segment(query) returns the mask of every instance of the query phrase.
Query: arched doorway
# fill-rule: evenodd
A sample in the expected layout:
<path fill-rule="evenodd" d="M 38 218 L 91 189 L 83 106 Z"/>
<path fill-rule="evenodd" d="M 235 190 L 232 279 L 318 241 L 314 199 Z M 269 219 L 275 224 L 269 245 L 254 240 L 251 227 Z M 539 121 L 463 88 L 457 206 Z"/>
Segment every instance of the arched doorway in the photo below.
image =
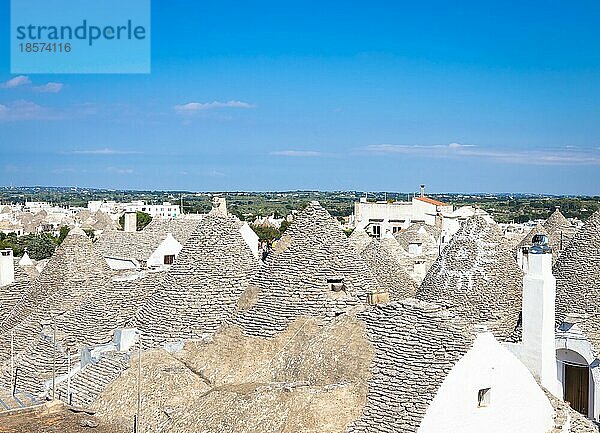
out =
<path fill-rule="evenodd" d="M 565 369 L 564 400 L 570 403 L 571 408 L 584 415 L 588 417 L 589 409 L 588 405 L 589 401 L 589 366 L 579 366 L 566 364 Z"/>
<path fill-rule="evenodd" d="M 590 408 L 591 400 L 590 379 L 590 369 L 586 360 L 579 353 L 566 349 L 557 351 L 557 358 L 562 371 L 562 379 L 563 397 L 564 401 L 569 403 L 572 408 L 586 417 L 591 417 Z"/>

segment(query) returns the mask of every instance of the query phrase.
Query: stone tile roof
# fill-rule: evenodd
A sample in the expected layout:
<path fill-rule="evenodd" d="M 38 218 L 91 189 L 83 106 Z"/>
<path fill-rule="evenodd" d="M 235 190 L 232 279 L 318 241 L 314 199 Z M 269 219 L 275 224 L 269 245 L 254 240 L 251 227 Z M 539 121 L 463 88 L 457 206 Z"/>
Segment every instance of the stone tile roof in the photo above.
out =
<path fill-rule="evenodd" d="M 0 323 L 6 318 L 10 316 L 11 313 L 17 304 L 25 294 L 27 292 L 31 289 L 31 281 L 24 272 L 21 271 L 19 276 L 15 267 L 15 283 L 0 287 Z"/>
<path fill-rule="evenodd" d="M 548 235 L 548 233 L 542 225 L 538 224 L 536 226 L 532 228 L 526 236 L 521 240 L 517 246 L 517 249 L 520 249 L 524 247 L 530 247 L 532 244 L 532 238 L 536 235 L 540 234 L 544 235 Z"/>
<path fill-rule="evenodd" d="M 419 285 L 423 282 L 424 275 L 415 272 L 415 263 L 418 261 L 424 264 L 425 271 L 427 273 L 439 255 L 440 250 L 439 243 L 441 235 L 441 230 L 437 227 L 428 225 L 424 223 L 414 223 L 405 230 L 400 231 L 394 234 L 394 237 L 401 248 L 402 252 L 399 256 L 400 263 L 404 271 Z M 412 243 L 421 243 L 421 254 L 409 254 L 409 245 Z"/>
<path fill-rule="evenodd" d="M 73 223 L 75 222 L 85 229 L 100 230 L 106 231 L 111 230 L 117 230 L 119 226 L 117 222 L 111 219 L 109 215 L 99 210 L 95 212 L 91 212 L 87 210 L 81 210 L 74 215 L 72 219 Z"/>
<path fill-rule="evenodd" d="M 238 310 L 233 321 L 251 335 L 271 336 L 275 333 L 284 330 L 291 320 L 302 315 L 317 317 L 325 320 L 347 310 L 349 307 L 367 302 L 368 295 L 376 289 L 377 283 L 367 265 L 350 245 L 338 222 L 317 202 L 312 202 L 303 211 L 299 212 L 294 221 L 286 231 L 258 273 L 253 279 L 240 300 Z M 332 290 L 330 283 L 337 281 L 343 283 L 343 290 Z"/>
<path fill-rule="evenodd" d="M 206 333 L 214 332 L 228 316 L 232 314 L 239 297 L 245 289 L 258 267 L 258 263 L 240 233 L 241 222 L 236 217 L 213 214 L 204 218 L 199 226 L 184 245 L 175 263 L 167 272 L 164 281 L 147 300 L 136 316 L 135 322 L 146 336 L 154 339 L 157 343 L 166 340 L 184 338 L 197 338 Z"/>
<path fill-rule="evenodd" d="M 589 315 L 595 322 L 600 312 L 600 211 L 597 211 L 589 218 L 557 260 L 552 271 L 556 277 L 557 297 L 556 304 L 557 318 L 559 322 L 565 319 L 567 314 L 572 313 Z M 600 350 L 600 325 L 596 326 L 592 324 L 587 325 L 583 323 L 578 326 L 588 329 L 586 333 L 595 346 L 596 350 Z"/>
<path fill-rule="evenodd" d="M 484 324 L 501 340 L 507 338 L 515 329 L 521 309 L 523 274 L 506 245 L 497 224 L 487 222 L 482 216 L 475 216 L 465 222 L 442 252 L 428 273 L 417 293 L 416 297 L 423 300 L 437 303 L 449 309 L 470 322 Z"/>
<path fill-rule="evenodd" d="M 14 275 L 15 279 L 13 283 L 0 287 L 0 326 L 4 321 L 8 321 L 14 311 L 20 303 L 22 299 L 31 289 L 32 283 L 32 279 L 19 267 L 15 261 Z M 0 354 L 0 360 L 3 358 Z M 9 329 L 7 325 L 5 329 Z"/>
<path fill-rule="evenodd" d="M 153 294 L 162 283 L 166 273 L 162 271 L 158 272 L 146 271 L 128 277 L 113 277 L 109 283 L 100 287 L 75 308 L 56 318 L 57 327 L 63 335 L 68 336 L 71 342 L 79 346 L 100 344 L 109 342 L 115 329 L 127 327 L 131 324 L 137 311 L 141 308 L 147 298 Z"/>
<path fill-rule="evenodd" d="M 24 266 L 19 265 L 19 259 L 15 257 L 14 262 L 14 275 L 15 281 L 32 282 L 39 274 L 36 269 L 34 265 L 30 265 Z"/>
<path fill-rule="evenodd" d="M 55 358 L 61 374 L 67 370 L 67 350 L 76 355 L 82 348 L 108 343 L 112 340 L 114 330 L 125 327 L 130 323 L 135 313 L 146 298 L 160 282 L 165 272 L 142 272 L 134 279 L 113 278 L 113 280 L 100 287 L 78 305 L 60 315 L 55 315 L 53 319 L 56 329 L 56 339 L 53 344 L 53 329 L 45 312 L 44 304 L 14 328 L 16 340 L 20 349 L 16 359 L 19 370 L 18 381 L 18 388 L 35 393 L 43 392 L 42 384 L 51 377 L 53 355 Z M 83 379 L 78 386 L 87 397 L 95 395 L 103 389 L 96 386 L 87 375 L 83 373 Z"/>
<path fill-rule="evenodd" d="M 141 232 L 157 233 L 163 235 L 169 233 L 183 245 L 197 228 L 201 224 L 199 220 L 180 218 L 165 218 L 155 217 Z"/>
<path fill-rule="evenodd" d="M 91 404 L 101 392 L 125 370 L 129 367 L 130 357 L 128 353 L 109 352 L 104 354 L 96 363 L 91 363 L 84 366 L 82 370 L 73 376 L 70 385 L 70 391 L 72 395 L 72 403 L 74 406 L 85 407 Z M 66 381 L 60 384 L 57 388 L 57 397 L 66 402 L 68 401 L 67 394 L 67 386 Z"/>
<path fill-rule="evenodd" d="M 53 350 L 53 345 L 44 330 L 52 317 L 56 323 L 60 318 L 79 307 L 87 299 L 96 292 L 102 291 L 105 285 L 110 283 L 110 272 L 104 260 L 94 252 L 91 241 L 81 229 L 73 229 L 54 254 L 38 278 L 32 282 L 0 324 L 0 367 L 5 368 L 10 355 L 10 331 L 14 332 L 15 348 L 20 373 L 19 378 L 19 386 L 25 390 L 38 391 L 42 381 L 49 368 L 47 364 Z M 92 317 L 78 317 L 80 328 L 95 322 Z M 89 332 L 97 332 L 96 328 Z"/>
<path fill-rule="evenodd" d="M 388 292 L 390 296 L 390 300 L 402 300 L 410 297 L 414 297 L 417 289 L 417 285 L 402 268 L 396 257 L 386 243 L 397 243 L 393 238 L 379 240 L 375 239 L 362 251 L 361 256 L 368 265 L 378 284 L 378 288 L 383 289 Z"/>
<path fill-rule="evenodd" d="M 134 259 L 140 262 L 146 262 L 150 256 L 163 241 L 169 232 L 182 245 L 188 240 L 192 233 L 198 226 L 201 223 L 197 220 L 154 218 L 143 230 L 135 232 L 113 231 L 107 232 L 102 235 L 95 244 L 95 247 L 102 256 L 115 258 Z"/>
<path fill-rule="evenodd" d="M 407 229 L 396 232 L 394 236 L 402 248 L 408 251 L 409 245 L 411 243 L 419 242 L 423 244 L 423 249 L 433 250 L 436 254 L 438 251 L 438 244 L 441 234 L 441 230 L 437 227 L 422 223 L 415 223 L 410 225 Z"/>
<path fill-rule="evenodd" d="M 430 404 L 447 375 L 460 358 L 471 348 L 475 337 L 468 332 L 463 322 L 455 318 L 438 306 L 413 300 L 374 306 L 356 316 L 366 323 L 366 335 L 375 349 L 375 355 L 371 369 L 372 373 L 366 405 L 360 418 L 347 429 L 348 433 L 387 432 L 413 433 L 418 431 L 421 422 Z"/>
<path fill-rule="evenodd" d="M 104 257 L 127 259 L 134 259 L 140 262 L 146 262 L 151 255 L 165 239 L 166 235 L 158 233 L 141 231 L 137 232 L 111 231 L 102 234 L 94 245 L 97 252 Z"/>
<path fill-rule="evenodd" d="M 569 244 L 575 235 L 577 230 L 563 215 L 558 208 L 557 208 L 545 222 L 543 226 L 547 232 L 549 237 L 549 243 L 553 250 L 553 258 L 556 259 Z"/>
<path fill-rule="evenodd" d="M 43 270 L 15 307 L 10 315 L 0 322 L 0 333 L 8 330 L 25 318 L 44 303 L 47 315 L 61 313 L 67 311 L 73 306 L 78 305 L 81 300 L 110 280 L 110 270 L 103 258 L 95 252 L 91 241 L 82 230 L 77 228 L 70 231 L 68 235 L 60 246 L 55 252 Z"/>
<path fill-rule="evenodd" d="M 360 228 L 356 228 L 351 234 L 348 238 L 349 244 L 360 254 L 371 242 L 372 238 L 365 230 Z"/>

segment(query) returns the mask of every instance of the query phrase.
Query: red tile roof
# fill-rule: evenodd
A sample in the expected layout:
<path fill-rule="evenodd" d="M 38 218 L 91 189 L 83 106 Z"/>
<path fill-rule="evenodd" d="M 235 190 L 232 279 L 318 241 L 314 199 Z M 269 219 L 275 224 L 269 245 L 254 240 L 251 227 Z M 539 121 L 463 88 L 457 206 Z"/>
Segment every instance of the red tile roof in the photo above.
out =
<path fill-rule="evenodd" d="M 427 197 L 417 197 L 417 200 L 420 200 L 427 203 L 438 206 L 449 206 L 449 204 Z"/>

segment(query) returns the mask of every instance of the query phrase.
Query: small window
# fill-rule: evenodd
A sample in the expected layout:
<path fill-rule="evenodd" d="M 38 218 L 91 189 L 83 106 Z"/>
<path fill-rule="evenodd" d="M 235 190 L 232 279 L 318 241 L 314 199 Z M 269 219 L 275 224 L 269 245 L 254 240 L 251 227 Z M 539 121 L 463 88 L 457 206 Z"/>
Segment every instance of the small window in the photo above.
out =
<path fill-rule="evenodd" d="M 165 255 L 164 258 L 164 263 L 165 265 L 169 265 L 173 264 L 175 259 L 175 255 Z"/>
<path fill-rule="evenodd" d="M 410 243 L 409 246 L 408 250 L 409 254 L 417 255 L 421 255 L 422 253 L 422 244 L 420 243 Z"/>
<path fill-rule="evenodd" d="M 333 278 L 328 278 L 327 281 L 328 286 L 330 291 L 339 292 L 345 290 L 344 281 L 342 277 L 335 277 Z"/>
<path fill-rule="evenodd" d="M 374 236 L 379 237 L 381 233 L 381 226 L 377 225 L 373 225 L 372 229 L 373 233 Z"/>
<path fill-rule="evenodd" d="M 490 400 L 491 388 L 483 388 L 485 389 L 480 389 L 478 392 L 478 407 L 485 407 L 489 406 L 490 402 Z"/>

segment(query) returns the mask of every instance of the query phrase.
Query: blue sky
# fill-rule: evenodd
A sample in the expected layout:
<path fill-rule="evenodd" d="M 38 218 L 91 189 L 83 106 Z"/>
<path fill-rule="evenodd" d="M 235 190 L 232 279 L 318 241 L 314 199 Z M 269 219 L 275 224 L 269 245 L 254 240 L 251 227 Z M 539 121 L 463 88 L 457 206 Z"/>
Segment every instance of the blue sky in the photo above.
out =
<path fill-rule="evenodd" d="M 11 75 L 9 60 L 9 1 L 0 0 L 0 137 L 0 185 L 46 185 L 144 189 L 227 190 L 281 190 L 298 189 L 382 191 L 414 191 L 422 181 L 434 192 L 532 192 L 562 194 L 600 194 L 600 5 L 597 1 L 563 2 L 441 2 L 335 2 L 226 2 L 154 1 L 152 7 L 152 73 L 147 75 Z"/>

